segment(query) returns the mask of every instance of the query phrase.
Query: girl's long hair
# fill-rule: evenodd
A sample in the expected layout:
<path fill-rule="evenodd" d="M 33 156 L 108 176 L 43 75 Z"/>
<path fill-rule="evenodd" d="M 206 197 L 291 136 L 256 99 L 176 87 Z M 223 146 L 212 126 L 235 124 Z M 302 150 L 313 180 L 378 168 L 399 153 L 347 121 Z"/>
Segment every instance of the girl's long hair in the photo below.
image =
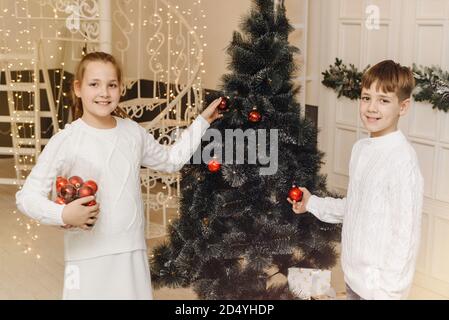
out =
<path fill-rule="evenodd" d="M 75 71 L 74 79 L 72 85 L 72 97 L 73 101 L 72 112 L 73 120 L 80 118 L 83 114 L 83 107 L 81 98 L 77 97 L 75 94 L 74 85 L 76 81 L 82 82 L 86 68 L 89 62 L 100 61 L 106 63 L 110 63 L 116 68 L 117 78 L 120 88 L 123 84 L 123 76 L 122 69 L 120 65 L 113 56 L 107 53 L 103 52 L 92 52 L 85 55 L 79 63 Z M 123 118 L 129 118 L 128 114 L 121 108 L 118 105 L 115 110 L 111 114 Z"/>

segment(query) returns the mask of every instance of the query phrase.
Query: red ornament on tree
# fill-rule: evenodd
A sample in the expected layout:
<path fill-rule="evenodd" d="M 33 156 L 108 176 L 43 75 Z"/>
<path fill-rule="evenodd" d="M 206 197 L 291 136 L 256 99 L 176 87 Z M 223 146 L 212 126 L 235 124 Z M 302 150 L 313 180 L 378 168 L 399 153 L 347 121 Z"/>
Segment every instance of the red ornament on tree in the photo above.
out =
<path fill-rule="evenodd" d="M 221 165 L 217 160 L 213 159 L 211 160 L 210 160 L 208 164 L 208 168 L 210 172 L 214 173 L 220 170 L 221 166 Z"/>
<path fill-rule="evenodd" d="M 261 114 L 256 110 L 258 109 L 252 109 L 254 110 L 250 112 L 248 116 L 248 120 L 251 122 L 256 123 L 260 121 L 261 119 Z"/>
<path fill-rule="evenodd" d="M 69 183 L 73 185 L 76 189 L 80 188 L 83 183 L 82 177 L 81 179 L 79 176 L 73 176 L 68 179 Z"/>
<path fill-rule="evenodd" d="M 302 200 L 303 194 L 303 193 L 298 187 L 294 186 L 290 189 L 289 194 L 289 198 L 294 201 L 299 202 Z"/>

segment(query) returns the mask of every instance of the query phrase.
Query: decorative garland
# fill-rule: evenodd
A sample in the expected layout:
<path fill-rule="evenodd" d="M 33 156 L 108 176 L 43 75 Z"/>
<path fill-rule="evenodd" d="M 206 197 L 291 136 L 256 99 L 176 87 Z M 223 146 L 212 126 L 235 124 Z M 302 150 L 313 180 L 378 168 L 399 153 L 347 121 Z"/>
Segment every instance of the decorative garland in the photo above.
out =
<path fill-rule="evenodd" d="M 363 73 L 365 71 L 369 68 L 369 65 L 363 72 L 359 72 L 356 67 L 351 63 L 348 68 L 340 59 L 336 58 L 336 62 L 333 66 L 331 65 L 329 69 L 322 73 L 324 77 L 322 84 L 327 87 L 335 90 L 338 94 L 338 98 L 344 96 L 352 100 L 356 100 L 360 98 L 361 86 L 361 81 Z"/>
<path fill-rule="evenodd" d="M 433 105 L 431 107 L 448 112 L 449 110 L 449 72 L 444 71 L 439 67 L 435 66 L 429 67 L 418 67 L 414 64 L 412 69 L 416 83 L 416 89 L 414 95 L 415 100 L 421 102 L 427 102 Z M 360 98 L 362 74 L 371 66 L 368 66 L 360 73 L 354 65 L 346 66 L 340 59 L 336 58 L 335 64 L 331 65 L 329 69 L 322 73 L 323 77 L 322 85 L 333 89 L 338 93 L 338 97 L 344 96 L 352 100 L 356 100 Z"/>
<path fill-rule="evenodd" d="M 434 108 L 448 112 L 449 108 L 449 73 L 437 66 L 427 67 L 422 67 L 422 65 L 420 70 L 414 63 L 413 68 L 414 76 L 416 81 L 417 87 L 416 93 L 414 95 L 415 100 L 421 102 L 430 102 Z"/>

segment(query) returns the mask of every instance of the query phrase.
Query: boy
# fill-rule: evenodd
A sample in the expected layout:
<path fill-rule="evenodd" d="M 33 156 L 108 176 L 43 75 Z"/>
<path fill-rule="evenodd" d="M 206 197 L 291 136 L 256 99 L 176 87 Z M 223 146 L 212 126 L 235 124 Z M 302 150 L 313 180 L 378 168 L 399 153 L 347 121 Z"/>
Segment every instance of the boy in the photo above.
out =
<path fill-rule="evenodd" d="M 312 195 L 306 188 L 301 188 L 304 194 L 301 202 L 297 203 L 289 199 L 295 213 L 300 214 L 309 211 L 322 221 L 330 223 L 343 223 L 342 234 L 342 267 L 344 272 L 348 299 L 405 299 L 412 284 L 419 245 L 422 206 L 423 198 L 423 181 L 415 151 L 398 128 L 398 121 L 401 116 L 405 115 L 409 107 L 411 94 L 415 84 L 412 73 L 409 69 L 389 60 L 378 63 L 363 74 L 360 107 L 360 117 L 365 127 L 370 133 L 370 138 L 360 140 L 353 146 L 349 168 L 349 184 L 347 197 L 342 199 L 322 198 Z"/>

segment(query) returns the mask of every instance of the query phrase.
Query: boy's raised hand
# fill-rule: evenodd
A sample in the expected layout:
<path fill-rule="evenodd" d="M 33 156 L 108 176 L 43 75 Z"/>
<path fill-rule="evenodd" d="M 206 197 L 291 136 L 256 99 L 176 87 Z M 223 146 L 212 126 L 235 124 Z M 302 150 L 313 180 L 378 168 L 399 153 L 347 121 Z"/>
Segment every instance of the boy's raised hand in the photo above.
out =
<path fill-rule="evenodd" d="M 219 113 L 218 107 L 220 103 L 222 98 L 218 98 L 209 104 L 209 105 L 206 109 L 205 108 L 201 114 L 202 117 L 210 123 L 211 123 L 217 119 L 223 117 L 223 114 Z"/>
<path fill-rule="evenodd" d="M 308 211 L 306 209 L 308 201 L 311 196 L 311 194 L 308 190 L 308 189 L 301 187 L 298 188 L 303 192 L 302 200 L 299 202 L 294 201 L 289 198 L 287 198 L 287 201 L 292 204 L 292 210 L 297 214 L 302 214 Z"/>
<path fill-rule="evenodd" d="M 71 202 L 64 207 L 62 214 L 62 218 L 65 225 L 72 227 L 76 227 L 80 228 L 84 230 L 90 230 L 96 222 L 97 216 L 99 213 L 99 204 L 97 203 L 92 206 L 85 206 L 85 205 L 96 198 L 93 196 L 86 197 L 80 198 Z"/>

